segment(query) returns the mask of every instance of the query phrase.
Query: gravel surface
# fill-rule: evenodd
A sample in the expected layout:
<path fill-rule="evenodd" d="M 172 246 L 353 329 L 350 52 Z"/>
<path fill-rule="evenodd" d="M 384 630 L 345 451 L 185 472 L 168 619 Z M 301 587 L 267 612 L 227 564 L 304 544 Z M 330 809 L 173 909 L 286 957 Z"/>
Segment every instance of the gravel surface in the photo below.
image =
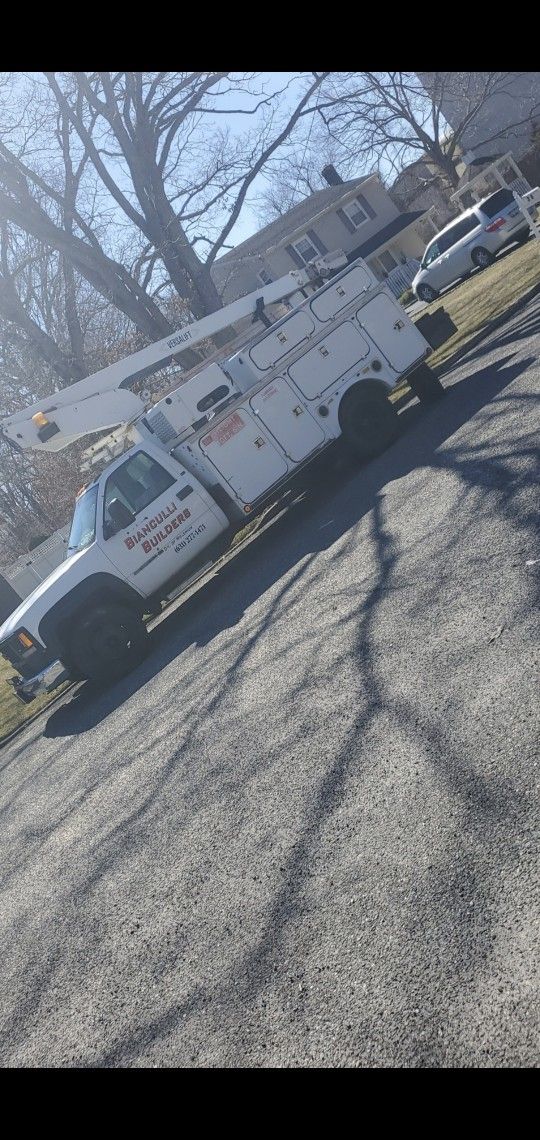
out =
<path fill-rule="evenodd" d="M 84 685 L 0 752 L 0 1063 L 4 1066 L 194 1066 L 532 1067 L 538 1065 L 538 623 L 535 611 L 539 576 L 537 450 L 540 306 L 536 301 L 445 377 L 448 397 L 431 410 L 413 403 L 400 414 L 404 432 L 390 451 L 360 471 L 345 462 L 321 465 L 283 513 L 243 551 L 159 623 L 149 659 L 132 675 L 101 694 Z"/>

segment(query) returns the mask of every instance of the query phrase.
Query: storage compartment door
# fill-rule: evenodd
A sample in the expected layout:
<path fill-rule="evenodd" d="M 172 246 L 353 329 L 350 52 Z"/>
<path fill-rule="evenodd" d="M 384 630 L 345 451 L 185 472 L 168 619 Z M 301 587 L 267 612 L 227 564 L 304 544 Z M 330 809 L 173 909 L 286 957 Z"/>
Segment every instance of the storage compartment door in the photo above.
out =
<path fill-rule="evenodd" d="M 330 320 L 355 299 L 375 286 L 376 282 L 367 267 L 360 265 L 353 268 L 335 283 L 329 285 L 321 292 L 315 296 L 310 305 L 312 311 L 319 321 L 325 321 Z"/>
<path fill-rule="evenodd" d="M 288 374 L 302 392 L 310 399 L 318 399 L 322 393 L 355 365 L 364 361 L 370 352 L 369 345 L 356 326 L 349 322 L 345 322 L 331 331 L 326 338 L 309 350 L 289 367 Z"/>
<path fill-rule="evenodd" d="M 269 430 L 293 462 L 300 462 L 324 442 L 325 436 L 321 427 L 306 408 L 297 395 L 283 378 L 279 377 L 259 392 L 250 401 L 251 408 Z"/>
<path fill-rule="evenodd" d="M 224 477 L 243 502 L 250 504 L 287 473 L 288 467 L 285 458 L 276 447 L 271 437 L 260 422 L 243 409 L 233 413 L 200 439 L 199 445 L 203 454 Z"/>
<path fill-rule="evenodd" d="M 260 370 L 264 371 L 272 367 L 296 348 L 307 341 L 315 329 L 315 323 L 309 314 L 303 310 L 293 314 L 278 326 L 271 329 L 265 337 L 252 346 L 248 355 L 255 366 Z"/>
<path fill-rule="evenodd" d="M 357 312 L 357 320 L 397 373 L 401 373 L 426 354 L 428 346 L 424 338 L 400 305 L 381 292 Z"/>

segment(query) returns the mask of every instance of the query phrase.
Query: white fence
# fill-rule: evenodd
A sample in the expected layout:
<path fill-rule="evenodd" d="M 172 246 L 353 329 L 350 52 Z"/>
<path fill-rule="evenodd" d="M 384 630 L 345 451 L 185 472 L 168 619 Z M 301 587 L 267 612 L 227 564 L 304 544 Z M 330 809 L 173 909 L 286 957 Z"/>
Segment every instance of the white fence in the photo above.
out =
<path fill-rule="evenodd" d="M 29 553 L 21 556 L 12 564 L 2 571 L 2 575 L 18 594 L 22 598 L 26 598 L 65 558 L 70 527 L 66 526 L 55 533 Z"/>
<path fill-rule="evenodd" d="M 395 296 L 399 297 L 405 290 L 409 288 L 419 268 L 419 262 L 408 259 L 406 264 L 397 266 L 395 269 L 391 270 L 383 283 L 388 286 Z"/>
<path fill-rule="evenodd" d="M 517 178 L 508 183 L 508 188 L 521 196 L 525 195 L 532 190 L 527 180 L 523 178 Z"/>

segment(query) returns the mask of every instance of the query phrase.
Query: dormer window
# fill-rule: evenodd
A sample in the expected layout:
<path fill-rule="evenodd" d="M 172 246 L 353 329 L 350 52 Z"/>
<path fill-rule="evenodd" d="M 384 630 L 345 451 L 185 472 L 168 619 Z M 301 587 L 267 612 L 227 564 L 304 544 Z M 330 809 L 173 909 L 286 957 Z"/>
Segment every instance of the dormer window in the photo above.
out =
<path fill-rule="evenodd" d="M 365 222 L 369 220 L 366 212 L 357 200 L 344 205 L 343 210 L 353 225 L 357 229 Z"/>

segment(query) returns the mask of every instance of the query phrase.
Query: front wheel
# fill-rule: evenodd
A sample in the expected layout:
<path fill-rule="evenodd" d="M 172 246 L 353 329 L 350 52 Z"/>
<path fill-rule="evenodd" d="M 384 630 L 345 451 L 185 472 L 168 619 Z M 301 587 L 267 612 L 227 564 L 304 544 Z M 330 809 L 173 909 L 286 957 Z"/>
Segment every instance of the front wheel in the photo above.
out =
<path fill-rule="evenodd" d="M 438 291 L 426 284 L 418 286 L 417 295 L 419 300 L 429 303 L 437 299 L 439 295 Z"/>
<path fill-rule="evenodd" d="M 358 459 L 367 461 L 379 454 L 395 440 L 398 434 L 398 418 L 396 410 L 382 391 L 364 391 L 354 388 L 344 396 L 340 406 L 339 419 L 344 438 Z"/>
<path fill-rule="evenodd" d="M 69 656 L 76 668 L 84 677 L 97 682 L 107 682 L 123 676 L 141 662 L 147 652 L 148 634 L 142 618 L 128 606 L 112 603 L 94 608 L 76 623 L 76 629 L 71 638 Z"/>
<path fill-rule="evenodd" d="M 427 364 L 423 364 L 412 373 L 406 377 L 406 381 L 412 391 L 417 397 L 421 403 L 432 403 L 436 401 L 447 393 L 441 382 L 431 368 Z"/>

